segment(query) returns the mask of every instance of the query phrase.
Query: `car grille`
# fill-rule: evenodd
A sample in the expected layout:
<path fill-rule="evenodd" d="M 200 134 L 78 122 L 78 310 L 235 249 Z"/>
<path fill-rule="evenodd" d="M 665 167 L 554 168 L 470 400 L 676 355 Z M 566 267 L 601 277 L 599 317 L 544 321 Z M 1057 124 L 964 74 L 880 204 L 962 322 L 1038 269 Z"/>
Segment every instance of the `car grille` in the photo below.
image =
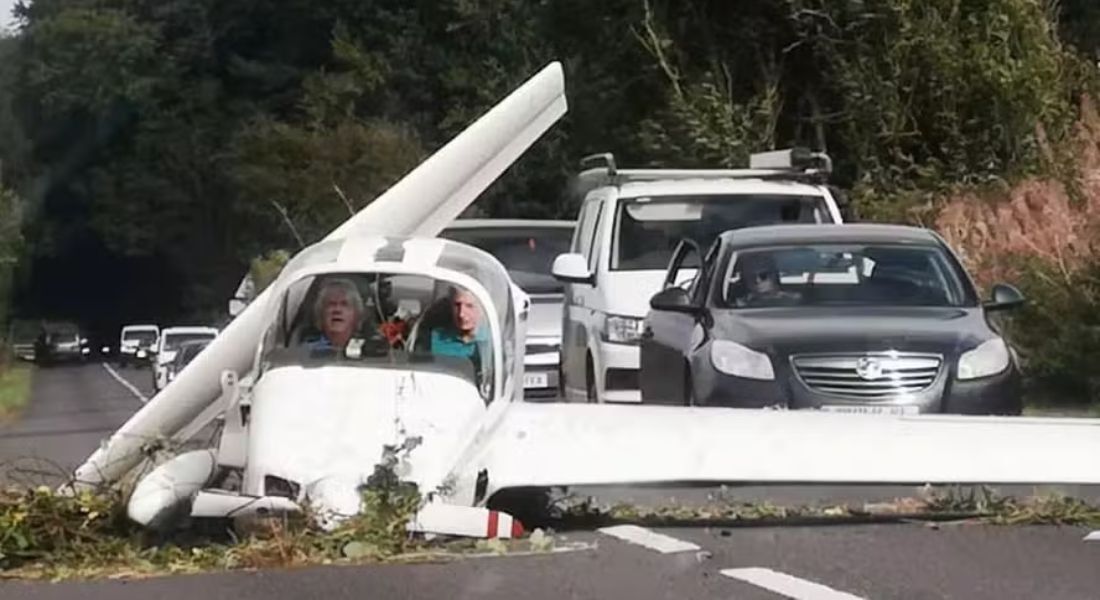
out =
<path fill-rule="evenodd" d="M 942 356 L 932 354 L 871 353 L 855 355 L 802 355 L 792 357 L 791 361 L 798 378 L 813 391 L 831 395 L 866 400 L 887 400 L 924 391 L 934 383 L 943 363 Z"/>
<path fill-rule="evenodd" d="M 535 344 L 530 344 L 526 346 L 525 353 L 529 355 L 534 354 L 554 353 L 559 352 L 560 348 L 558 344 L 545 344 L 537 343 Z"/>

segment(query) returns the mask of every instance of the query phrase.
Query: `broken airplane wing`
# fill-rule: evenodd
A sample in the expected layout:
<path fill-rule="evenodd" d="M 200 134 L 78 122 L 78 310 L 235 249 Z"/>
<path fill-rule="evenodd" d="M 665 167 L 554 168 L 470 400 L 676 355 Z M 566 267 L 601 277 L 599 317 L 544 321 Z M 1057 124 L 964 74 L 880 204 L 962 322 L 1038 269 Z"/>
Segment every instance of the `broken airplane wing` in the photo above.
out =
<path fill-rule="evenodd" d="M 503 488 L 590 485 L 697 483 L 850 484 L 1100 484 L 1100 419 L 1070 419 L 941 415 L 889 416 L 784 410 L 516 403 L 477 453 L 458 469 L 465 472 L 487 471 L 489 496 Z"/>

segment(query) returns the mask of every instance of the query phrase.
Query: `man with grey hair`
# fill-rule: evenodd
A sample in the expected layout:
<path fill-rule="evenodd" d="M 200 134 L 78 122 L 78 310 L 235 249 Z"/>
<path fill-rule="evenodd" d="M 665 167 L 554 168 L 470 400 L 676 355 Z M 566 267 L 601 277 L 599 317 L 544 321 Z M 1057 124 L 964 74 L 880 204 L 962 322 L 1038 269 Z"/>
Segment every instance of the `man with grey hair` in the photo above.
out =
<path fill-rule="evenodd" d="M 314 322 L 321 333 L 319 337 L 307 342 L 312 349 L 330 349 L 343 350 L 349 341 L 357 332 L 364 316 L 365 304 L 357 286 L 350 279 L 339 278 L 327 280 L 323 283 L 313 307 Z"/>

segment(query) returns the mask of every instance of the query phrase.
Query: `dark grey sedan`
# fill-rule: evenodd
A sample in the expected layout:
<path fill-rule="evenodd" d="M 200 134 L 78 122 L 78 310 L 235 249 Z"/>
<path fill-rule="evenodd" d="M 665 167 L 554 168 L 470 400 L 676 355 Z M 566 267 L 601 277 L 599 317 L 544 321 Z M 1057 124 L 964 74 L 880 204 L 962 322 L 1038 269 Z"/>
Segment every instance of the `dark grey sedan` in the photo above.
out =
<path fill-rule="evenodd" d="M 814 408 L 841 412 L 904 413 L 1020 414 L 1023 405 L 1016 354 L 990 319 L 990 313 L 1023 304 L 1023 297 L 1012 285 L 995 285 L 991 301 L 982 303 L 969 276 L 947 244 L 934 232 L 909 226 L 861 225 L 797 225 L 758 227 L 724 233 L 704 254 L 688 240 L 679 246 L 670 263 L 663 290 L 651 299 L 641 346 L 641 387 L 643 403 L 748 407 Z"/>

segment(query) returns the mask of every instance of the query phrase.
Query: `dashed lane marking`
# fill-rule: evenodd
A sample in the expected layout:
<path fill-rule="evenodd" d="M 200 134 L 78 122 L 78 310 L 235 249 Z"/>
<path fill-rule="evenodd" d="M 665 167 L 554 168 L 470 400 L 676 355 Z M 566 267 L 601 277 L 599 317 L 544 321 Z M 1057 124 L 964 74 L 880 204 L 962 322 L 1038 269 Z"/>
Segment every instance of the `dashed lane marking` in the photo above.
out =
<path fill-rule="evenodd" d="M 148 403 L 148 398 L 135 386 L 124 378 L 118 373 L 108 364 L 104 362 L 102 365 L 108 373 L 111 376 L 128 390 L 143 404 Z"/>
<path fill-rule="evenodd" d="M 1091 532 L 1084 537 L 1082 541 L 1089 542 L 1100 542 L 1100 530 L 1096 530 Z"/>
<path fill-rule="evenodd" d="M 835 590 L 826 586 L 766 568 L 753 567 L 747 568 L 726 569 L 721 571 L 722 575 L 749 583 L 794 600 L 865 600 L 857 596 L 844 592 Z"/>
<path fill-rule="evenodd" d="M 599 529 L 598 532 L 607 535 L 666 554 L 675 552 L 694 551 L 701 549 L 698 545 L 687 542 L 634 525 L 618 525 Z"/>

